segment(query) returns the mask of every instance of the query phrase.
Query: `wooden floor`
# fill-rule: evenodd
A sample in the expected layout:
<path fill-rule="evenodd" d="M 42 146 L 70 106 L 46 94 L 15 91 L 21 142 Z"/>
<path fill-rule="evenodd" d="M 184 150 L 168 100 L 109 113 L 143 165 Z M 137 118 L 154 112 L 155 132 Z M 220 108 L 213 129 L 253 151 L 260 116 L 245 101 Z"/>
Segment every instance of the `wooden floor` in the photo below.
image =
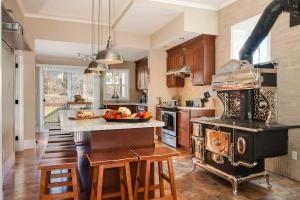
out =
<path fill-rule="evenodd" d="M 190 155 L 182 154 L 182 155 L 174 159 L 175 178 L 178 196 L 179 200 L 228 200 L 232 199 L 237 200 L 261 200 L 265 199 L 272 200 L 300 200 L 300 182 L 295 181 L 287 178 L 271 174 L 271 179 L 272 189 L 268 190 L 264 180 L 258 180 L 247 183 L 243 183 L 240 188 L 240 192 L 237 196 L 232 195 L 231 185 L 226 181 L 203 170 L 197 169 L 194 173 Z M 38 165 L 42 155 L 45 142 L 45 137 L 41 137 L 37 150 L 28 150 L 16 154 L 16 164 L 5 178 L 4 183 L 3 200 L 33 200 L 38 199 L 39 193 L 39 176 Z"/>

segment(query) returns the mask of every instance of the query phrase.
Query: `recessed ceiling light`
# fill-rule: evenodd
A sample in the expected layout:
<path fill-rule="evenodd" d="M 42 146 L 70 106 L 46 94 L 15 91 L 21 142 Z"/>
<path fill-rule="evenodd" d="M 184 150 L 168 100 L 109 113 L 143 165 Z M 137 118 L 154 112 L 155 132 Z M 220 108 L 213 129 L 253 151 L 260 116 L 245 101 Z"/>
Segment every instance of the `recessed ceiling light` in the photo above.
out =
<path fill-rule="evenodd" d="M 179 37 L 179 40 L 184 40 L 186 38 L 183 37 Z"/>

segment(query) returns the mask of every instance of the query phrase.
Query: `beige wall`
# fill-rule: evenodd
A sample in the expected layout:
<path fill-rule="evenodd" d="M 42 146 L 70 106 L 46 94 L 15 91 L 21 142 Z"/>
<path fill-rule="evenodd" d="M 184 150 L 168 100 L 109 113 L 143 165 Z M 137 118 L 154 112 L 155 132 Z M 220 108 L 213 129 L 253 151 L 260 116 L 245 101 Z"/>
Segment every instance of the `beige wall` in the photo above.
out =
<path fill-rule="evenodd" d="M 183 88 L 178 88 L 177 91 L 177 95 L 181 97 L 181 105 L 184 106 L 185 106 L 185 101 L 188 100 L 192 100 L 198 98 L 203 98 L 203 96 L 204 92 L 209 91 L 211 92 L 212 91 L 212 87 L 208 85 L 209 86 L 193 86 L 191 80 L 190 76 L 189 78 L 185 78 L 185 84 Z"/>
<path fill-rule="evenodd" d="M 157 103 L 157 97 L 162 97 L 162 100 L 165 101 L 169 100 L 174 96 L 176 95 L 176 88 L 171 89 L 166 87 L 166 69 L 167 55 L 166 51 L 162 50 L 152 50 L 149 52 L 148 59 L 148 65 L 150 72 L 150 81 L 148 87 L 149 107 L 149 111 L 155 114 L 155 107 Z"/>
<path fill-rule="evenodd" d="M 271 59 L 278 58 L 280 63 L 278 71 L 278 101 L 279 121 L 285 123 L 295 123 L 300 124 L 300 108 L 299 104 L 300 100 L 300 91 L 299 87 L 300 83 L 300 26 L 289 28 L 289 18 L 288 14 L 282 14 L 276 22 L 271 32 Z M 261 13 L 266 5 L 272 1 L 270 0 L 240 0 L 224 8 L 219 11 L 219 34 L 216 41 L 216 67 L 220 66 L 230 59 L 230 42 L 231 36 L 230 29 L 232 25 L 252 17 Z M 288 156 L 277 161 L 277 166 L 282 166 L 283 171 L 279 170 L 279 171 L 293 178 L 300 180 L 300 160 L 295 161 L 291 159 L 290 151 Z M 300 153 L 300 142 L 299 138 L 300 130 L 296 129 L 289 132 L 289 151 L 294 150 Z M 268 161 L 266 166 L 270 169 L 276 170 L 276 166 L 273 161 Z"/>
<path fill-rule="evenodd" d="M 2 77 L 1 86 L 2 94 L 1 92 L 2 104 L 2 110 L 1 114 L 2 130 L 1 129 L 2 137 L 2 151 L 3 175 L 5 175 L 10 169 L 14 163 L 15 151 L 15 131 L 14 133 L 15 128 L 14 97 L 14 77 L 15 61 L 14 54 L 9 50 L 2 45 L 1 53 L 2 51 L 1 57 L 2 55 L 1 67 Z"/>

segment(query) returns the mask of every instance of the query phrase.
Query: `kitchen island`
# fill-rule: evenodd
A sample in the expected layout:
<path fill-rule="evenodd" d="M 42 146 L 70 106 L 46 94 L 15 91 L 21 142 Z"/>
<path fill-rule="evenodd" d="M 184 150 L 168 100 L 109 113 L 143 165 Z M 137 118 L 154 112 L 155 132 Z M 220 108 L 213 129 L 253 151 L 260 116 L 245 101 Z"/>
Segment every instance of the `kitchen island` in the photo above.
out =
<path fill-rule="evenodd" d="M 79 166 L 79 170 L 84 189 L 88 196 L 90 185 L 89 177 L 91 172 L 88 161 L 85 157 L 85 153 L 101 151 L 101 152 L 119 150 L 126 150 L 140 148 L 154 147 L 154 133 L 155 127 L 160 127 L 165 126 L 163 122 L 151 119 L 148 122 L 136 123 L 107 122 L 102 118 L 82 120 L 71 120 L 70 117 L 74 117 L 76 115 L 76 111 L 72 110 L 60 110 L 59 114 L 61 129 L 62 132 L 71 132 L 75 133 L 76 137 L 80 136 L 81 142 L 81 146 L 76 148 L 81 151 Z M 118 169 L 112 169 L 110 170 L 106 170 L 104 176 L 104 181 L 103 192 L 108 191 L 119 190 L 119 184 Z M 135 177 L 136 165 L 134 162 L 131 166 L 132 177 Z M 95 115 L 103 115 L 106 111 L 104 108 L 103 110 L 94 110 Z M 153 175 L 151 181 L 153 183 Z"/>

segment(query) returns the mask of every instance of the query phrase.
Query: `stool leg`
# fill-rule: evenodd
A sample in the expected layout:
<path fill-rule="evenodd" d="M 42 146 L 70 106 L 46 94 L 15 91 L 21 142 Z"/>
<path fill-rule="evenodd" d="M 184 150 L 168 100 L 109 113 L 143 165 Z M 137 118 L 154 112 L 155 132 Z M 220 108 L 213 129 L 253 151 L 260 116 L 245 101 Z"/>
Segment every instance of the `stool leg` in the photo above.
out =
<path fill-rule="evenodd" d="M 149 192 L 150 176 L 150 171 L 151 163 L 148 159 L 146 162 L 146 166 L 145 179 L 145 183 L 144 196 L 144 200 L 148 200 L 149 198 Z"/>
<path fill-rule="evenodd" d="M 167 161 L 168 165 L 169 177 L 170 181 L 170 185 L 173 198 L 175 200 L 177 199 L 176 193 L 176 189 L 174 176 L 173 165 L 172 159 L 170 156 Z"/>
<path fill-rule="evenodd" d="M 99 166 L 98 174 L 98 178 L 97 191 L 97 200 L 102 200 L 102 194 L 103 178 L 104 166 L 102 165 Z"/>
<path fill-rule="evenodd" d="M 120 178 L 120 182 L 121 196 L 121 200 L 125 200 L 126 198 L 124 183 L 124 168 L 122 167 L 119 168 Z"/>
<path fill-rule="evenodd" d="M 158 164 L 158 169 L 159 179 L 160 193 L 160 197 L 164 197 L 164 184 L 162 174 L 163 176 L 163 165 L 162 161 L 159 161 Z"/>
<path fill-rule="evenodd" d="M 128 198 L 129 200 L 133 200 L 133 196 L 132 187 L 131 177 L 130 166 L 128 162 L 126 162 L 125 165 L 126 180 L 127 186 Z"/>
<path fill-rule="evenodd" d="M 137 170 L 135 182 L 134 195 L 134 200 L 137 200 L 138 198 L 138 192 L 140 180 L 140 175 L 141 165 L 141 161 L 138 161 L 137 166 Z"/>
<path fill-rule="evenodd" d="M 95 200 L 96 193 L 95 189 L 95 185 L 97 185 L 97 181 L 98 169 L 97 167 L 93 167 L 92 170 L 92 177 L 91 181 L 92 179 L 91 184 L 92 182 L 91 187 L 91 189 L 90 200 Z"/>
<path fill-rule="evenodd" d="M 41 170 L 40 185 L 40 192 L 39 197 L 40 195 L 40 200 L 43 200 L 44 198 L 44 197 L 46 190 L 46 180 L 47 182 L 46 178 L 47 174 L 46 176 L 47 171 L 45 170 Z"/>
<path fill-rule="evenodd" d="M 72 184 L 73 190 L 74 200 L 79 200 L 78 185 L 77 172 L 77 168 L 73 168 L 71 169 L 72 177 Z"/>

